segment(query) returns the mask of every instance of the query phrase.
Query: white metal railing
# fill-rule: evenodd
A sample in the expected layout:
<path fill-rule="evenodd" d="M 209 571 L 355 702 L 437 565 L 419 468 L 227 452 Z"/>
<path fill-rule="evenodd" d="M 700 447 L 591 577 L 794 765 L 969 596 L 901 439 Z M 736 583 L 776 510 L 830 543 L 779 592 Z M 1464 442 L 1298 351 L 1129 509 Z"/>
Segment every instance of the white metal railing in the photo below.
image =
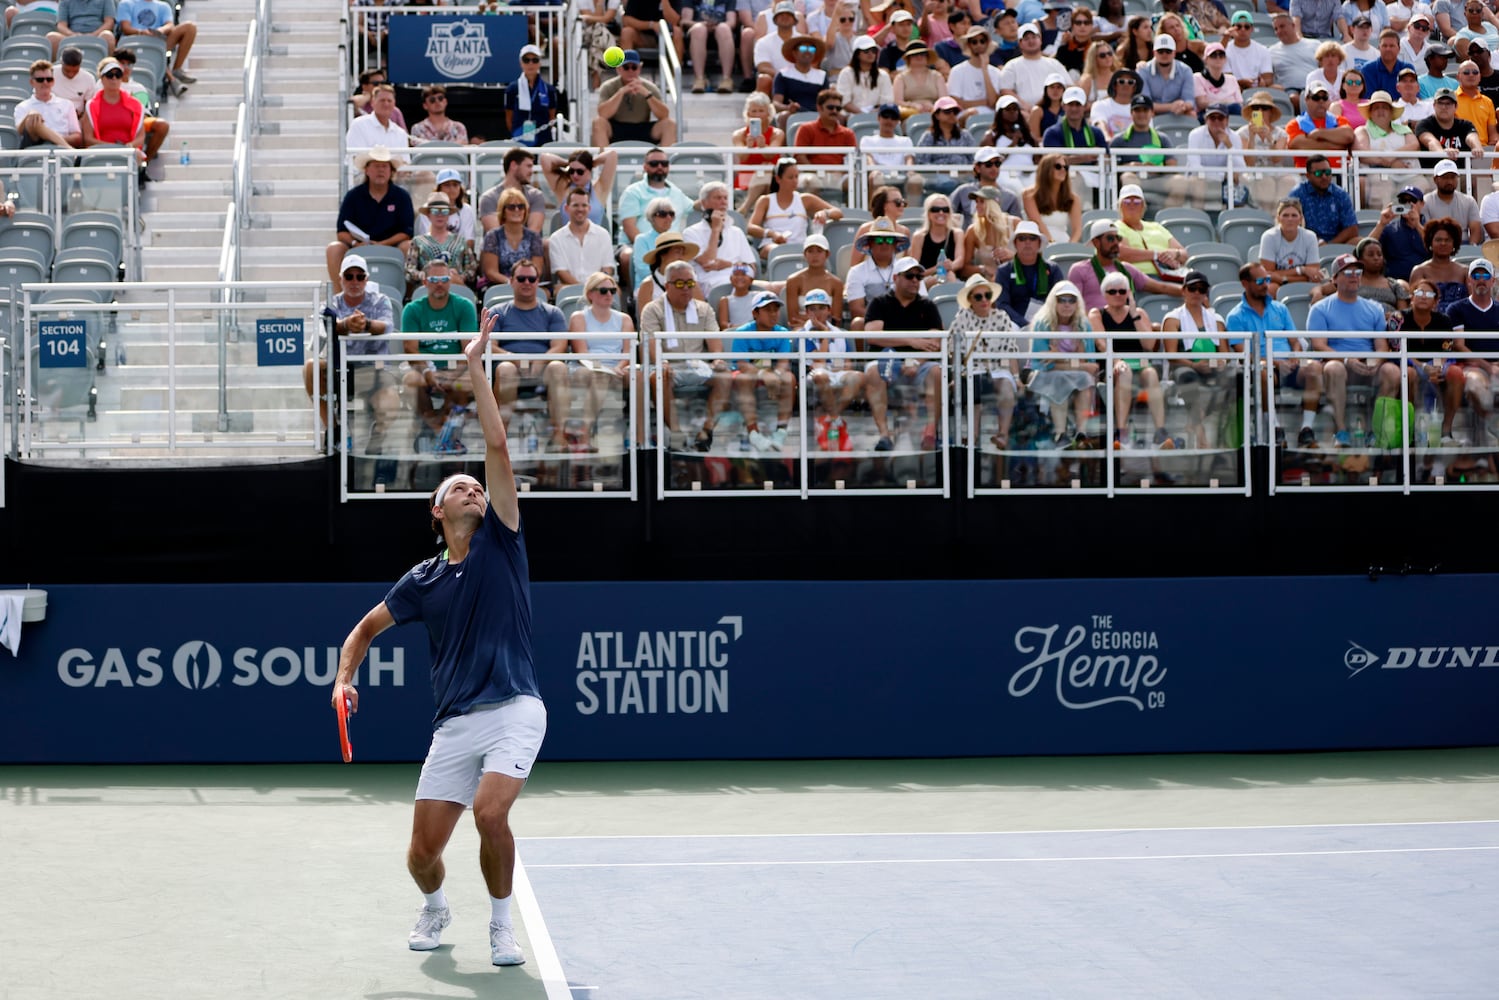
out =
<path fill-rule="evenodd" d="M 391 424 L 378 448 L 368 448 L 372 429 L 356 414 L 352 374 L 372 367 L 387 371 L 391 379 L 400 381 L 409 362 L 445 362 L 466 367 L 465 356 L 405 352 L 405 341 L 472 340 L 474 333 L 422 334 L 400 332 L 357 337 L 358 343 L 390 343 L 391 353 L 353 355 L 340 350 L 334 379 L 330 374 L 329 389 L 338 413 L 341 497 L 344 501 L 380 497 L 425 497 L 431 490 L 414 488 L 417 469 L 436 471 L 436 479 L 485 459 L 482 444 L 467 445 L 479 427 L 477 419 L 470 421 L 461 413 L 444 430 L 453 436 L 433 450 L 389 446 L 391 438 L 419 438 L 422 432 L 400 423 L 409 413 L 388 414 Z M 592 497 L 639 498 L 634 465 L 636 450 L 634 430 L 640 423 L 640 383 L 633 375 L 618 382 L 624 431 L 619 441 L 604 448 L 596 435 L 589 450 L 554 451 L 541 445 L 535 415 L 514 402 L 509 420 L 509 450 L 522 495 L 555 498 Z M 486 378 L 494 383 L 498 366 L 505 362 L 562 363 L 569 371 L 560 377 L 576 381 L 579 364 L 597 362 L 611 367 L 628 361 L 631 374 L 639 371 L 637 337 L 633 334 L 570 332 L 554 339 L 581 340 L 624 340 L 624 350 L 526 354 L 508 353 L 492 348 L 485 357 Z M 354 482 L 355 462 L 374 462 L 374 478 L 367 489 Z M 618 478 L 581 471 L 604 466 L 619 468 Z M 573 488 L 559 488 L 556 480 L 582 478 Z M 542 379 L 540 372 L 526 377 L 534 384 Z M 563 428 L 553 426 L 553 438 L 563 433 Z M 563 422 L 576 421 L 570 409 Z"/>
<path fill-rule="evenodd" d="M 675 48 L 671 26 L 662 18 L 657 23 L 659 62 L 660 75 L 665 102 L 673 111 L 679 141 L 686 138 L 688 124 L 684 114 L 683 91 L 683 68 Z"/>
<path fill-rule="evenodd" d="M 262 319 L 300 318 L 306 331 L 321 323 L 323 282 L 229 282 L 142 282 L 114 284 L 109 292 L 131 300 L 127 307 L 115 301 L 80 301 L 100 290 L 95 284 L 27 283 L 20 287 L 24 297 L 17 330 L 22 346 L 18 382 L 22 398 L 16 456 L 24 460 L 58 454 L 139 452 L 170 456 L 211 448 L 261 448 L 288 454 L 305 453 L 309 444 L 316 448 L 317 407 L 314 400 L 296 404 L 301 430 L 293 424 L 253 432 L 229 420 L 228 391 L 245 389 L 243 373 L 256 369 L 255 363 L 226 364 L 224 353 L 230 324 L 216 321 L 223 312 L 251 313 Z M 40 363 L 39 320 L 87 318 L 99 325 L 117 323 L 121 314 L 135 315 L 148 324 L 161 316 L 165 356 L 162 377 L 136 386 L 164 396 L 165 405 L 158 409 L 165 426 L 149 429 L 109 425 L 142 414 L 123 407 L 95 424 L 94 404 L 97 397 L 93 359 L 75 369 L 44 369 Z M 188 378 L 194 366 L 180 361 L 180 349 L 213 345 L 218 350 L 212 382 Z M 214 390 L 217 411 L 205 414 L 202 407 L 190 407 L 193 431 L 178 426 L 189 411 L 179 406 L 178 390 L 200 392 Z M 50 370 L 62 373 L 50 377 L 66 379 L 70 402 L 53 405 L 41 384 Z M 218 331 L 210 341 L 188 342 L 181 328 L 192 323 Z M 301 391 L 301 370 L 261 388 Z M 89 408 L 88 424 L 63 415 L 63 409 L 79 407 L 86 394 Z M 80 430 L 76 439 L 50 429 L 75 423 L 95 431 Z M 110 375 L 129 382 L 129 367 L 117 365 Z M 259 302 L 239 301 L 247 290 L 266 297 Z M 63 293 L 70 301 L 43 300 L 50 293 Z"/>

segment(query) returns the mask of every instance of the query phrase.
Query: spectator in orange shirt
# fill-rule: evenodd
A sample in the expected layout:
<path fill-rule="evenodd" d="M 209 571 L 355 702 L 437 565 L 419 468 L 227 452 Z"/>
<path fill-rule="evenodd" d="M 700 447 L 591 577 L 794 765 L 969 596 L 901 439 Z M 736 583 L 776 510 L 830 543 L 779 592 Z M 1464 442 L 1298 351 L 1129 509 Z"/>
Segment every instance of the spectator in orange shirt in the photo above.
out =
<path fill-rule="evenodd" d="M 1458 70 L 1459 90 L 1457 94 L 1457 116 L 1473 124 L 1483 145 L 1492 147 L 1499 138 L 1499 122 L 1492 99 L 1480 92 L 1480 71 L 1477 63 L 1470 60 L 1461 63 Z"/>
<path fill-rule="evenodd" d="M 818 120 L 802 124 L 796 132 L 792 146 L 815 146 L 835 148 L 839 151 L 825 154 L 800 154 L 796 157 L 802 164 L 840 168 L 847 162 L 845 154 L 857 147 L 857 141 L 853 131 L 842 123 L 843 97 L 837 89 L 825 89 L 817 95 Z M 811 171 L 802 174 L 802 187 L 840 187 L 846 191 L 848 184 L 847 172 L 836 169 L 822 174 Z"/>

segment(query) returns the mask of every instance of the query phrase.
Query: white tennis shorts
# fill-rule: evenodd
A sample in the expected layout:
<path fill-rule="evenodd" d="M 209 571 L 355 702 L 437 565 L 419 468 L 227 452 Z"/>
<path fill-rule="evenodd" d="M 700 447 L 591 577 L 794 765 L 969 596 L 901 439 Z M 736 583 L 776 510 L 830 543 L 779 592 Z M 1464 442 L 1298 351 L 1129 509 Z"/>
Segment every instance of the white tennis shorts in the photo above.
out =
<path fill-rule="evenodd" d="M 523 695 L 499 704 L 479 707 L 465 714 L 447 719 L 435 731 L 420 777 L 415 798 L 449 801 L 471 806 L 483 773 L 492 772 L 523 780 L 528 777 L 545 736 L 547 715 L 545 706 L 538 698 Z"/>

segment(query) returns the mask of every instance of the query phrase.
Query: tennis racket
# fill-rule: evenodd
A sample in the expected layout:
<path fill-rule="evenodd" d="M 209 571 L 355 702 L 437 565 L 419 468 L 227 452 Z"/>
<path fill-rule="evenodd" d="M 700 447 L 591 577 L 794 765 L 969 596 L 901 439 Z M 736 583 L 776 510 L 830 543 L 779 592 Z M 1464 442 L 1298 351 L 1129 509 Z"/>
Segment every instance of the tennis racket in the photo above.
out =
<path fill-rule="evenodd" d="M 336 704 L 336 710 L 343 761 L 347 763 L 352 762 L 352 746 L 350 741 L 348 725 L 349 699 L 345 697 L 338 700 Z"/>

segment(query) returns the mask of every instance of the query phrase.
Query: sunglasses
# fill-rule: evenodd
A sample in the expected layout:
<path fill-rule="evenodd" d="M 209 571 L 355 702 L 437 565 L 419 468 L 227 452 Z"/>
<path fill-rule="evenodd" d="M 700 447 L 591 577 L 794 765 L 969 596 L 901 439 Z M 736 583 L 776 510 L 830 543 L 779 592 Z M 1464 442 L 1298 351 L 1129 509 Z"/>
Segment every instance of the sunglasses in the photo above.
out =
<path fill-rule="evenodd" d="M 1272 278 L 1268 276 L 1263 276 L 1261 277 L 1252 279 L 1252 283 L 1258 286 L 1264 286 L 1270 284 L 1272 280 Z"/>
<path fill-rule="evenodd" d="M 853 23 L 855 19 L 852 17 L 842 17 L 839 19 L 840 23 Z"/>
<path fill-rule="evenodd" d="M 1105 294 L 1109 296 L 1128 296 L 1128 290 L 1126 289 L 1113 288 L 1106 291 Z"/>
<path fill-rule="evenodd" d="M 451 281 L 451 277 L 447 275 L 441 276 L 429 276 L 425 279 L 428 283 L 441 284 L 447 284 Z"/>
<path fill-rule="evenodd" d="M 889 236 L 877 236 L 870 239 L 870 243 L 876 245 L 894 245 L 897 241 L 897 237 Z"/>
<path fill-rule="evenodd" d="M 925 273 L 918 268 L 913 268 L 896 275 L 899 277 L 921 281 L 925 277 Z"/>
<path fill-rule="evenodd" d="M 621 65 L 620 69 L 624 70 L 637 71 L 641 69 L 641 63 L 626 63 Z"/>
<path fill-rule="evenodd" d="M 1318 169 L 1316 170 L 1309 171 L 1309 175 L 1315 177 L 1329 177 L 1332 173 L 1331 169 Z"/>
<path fill-rule="evenodd" d="M 798 45 L 796 51 L 805 54 L 815 54 L 817 50 L 816 46 L 810 45 Z"/>
<path fill-rule="evenodd" d="M 1069 170 L 1069 166 L 1064 163 L 1059 163 L 1054 165 L 1054 169 L 1056 169 L 1065 172 Z"/>
<path fill-rule="evenodd" d="M 1208 285 L 1196 284 L 1185 286 L 1185 290 L 1193 293 L 1206 294 L 1210 291 Z"/>
<path fill-rule="evenodd" d="M 1435 292 L 1429 291 L 1415 291 L 1413 294 L 1413 298 L 1429 299 L 1435 299 L 1437 296 Z"/>
<path fill-rule="evenodd" d="M 890 203 L 903 208 L 908 206 L 908 202 L 903 199 L 899 200 L 895 200 Z"/>
<path fill-rule="evenodd" d="M 1318 93 L 1306 95 L 1306 99 L 1309 101 L 1327 101 L 1331 99 L 1328 94 L 1324 92 L 1318 92 Z"/>
<path fill-rule="evenodd" d="M 54 76 L 47 76 L 45 77 L 33 77 L 32 80 L 37 83 L 50 83 L 54 82 Z"/>
<path fill-rule="evenodd" d="M 934 206 L 929 209 L 929 213 L 934 214 L 950 214 L 952 209 L 948 206 Z"/>
<path fill-rule="evenodd" d="M 1478 70 L 1460 70 L 1458 74 L 1462 76 L 1473 75 L 1478 75 Z"/>
<path fill-rule="evenodd" d="M 969 297 L 970 301 L 991 301 L 992 297 L 991 293 L 985 292 L 974 292 Z"/>
<path fill-rule="evenodd" d="M 989 41 L 988 37 L 984 36 L 979 36 L 970 40 L 969 44 L 974 46 L 987 45 Z"/>
<path fill-rule="evenodd" d="M 676 211 L 669 209 L 665 209 L 663 210 L 659 210 L 653 213 L 654 217 L 661 218 L 672 218 L 676 216 Z"/>
<path fill-rule="evenodd" d="M 1470 273 L 1470 277 L 1480 280 L 1488 280 L 1493 276 L 1489 271 L 1479 270 Z"/>
<path fill-rule="evenodd" d="M 104 79 L 123 79 L 123 72 L 119 70 L 111 70 L 103 74 Z"/>
<path fill-rule="evenodd" d="M 443 207 L 432 207 L 428 209 L 428 215 L 446 216 L 451 214 L 451 209 Z"/>
<path fill-rule="evenodd" d="M 541 60 L 539 57 L 533 56 L 526 56 L 521 59 L 522 64 L 539 64 Z"/>
<path fill-rule="evenodd" d="M 1338 272 L 1339 276 L 1344 275 L 1348 275 L 1361 276 L 1363 272 L 1363 268 L 1355 266 L 1349 266 Z"/>
<path fill-rule="evenodd" d="M 836 105 L 829 104 L 823 106 L 822 110 L 832 113 L 841 113 L 844 107 L 840 104 Z"/>
<path fill-rule="evenodd" d="M 568 170 L 569 175 L 577 176 L 589 174 L 589 169 L 581 166 L 576 167 L 569 167 Z"/>
<path fill-rule="evenodd" d="M 1057 300 L 1059 304 L 1063 304 L 1072 305 L 1076 304 L 1078 300 L 1075 296 L 1067 295 L 1057 296 Z"/>
<path fill-rule="evenodd" d="M 1100 51 L 1096 54 L 1098 59 L 1110 59 L 1114 58 L 1115 53 L 1111 51 Z"/>
<path fill-rule="evenodd" d="M 1344 84 L 1351 84 L 1362 85 L 1364 81 L 1361 77 L 1351 76 L 1344 78 Z"/>
<path fill-rule="evenodd" d="M 511 279 L 512 283 L 531 284 L 538 283 L 540 277 L 533 275 L 524 276 L 512 274 Z"/>
<path fill-rule="evenodd" d="M 617 293 L 618 289 L 612 286 L 599 286 L 594 289 L 594 292 L 606 295 L 613 295 Z"/>
<path fill-rule="evenodd" d="M 696 287 L 697 283 L 695 279 L 676 279 L 669 283 L 673 288 L 680 289 L 688 289 Z"/>
<path fill-rule="evenodd" d="M 527 204 L 513 203 L 505 206 L 505 211 L 510 211 L 514 210 L 519 211 L 523 211 L 527 210 L 528 206 Z"/>
<path fill-rule="evenodd" d="M 356 281 L 354 282 L 365 281 L 368 275 L 362 272 L 348 271 L 343 273 L 342 277 L 346 281 Z"/>
<path fill-rule="evenodd" d="M 655 161 L 646 161 L 645 166 L 649 168 L 666 168 L 670 166 L 669 161 L 665 160 L 659 160 Z"/>
<path fill-rule="evenodd" d="M 430 103 L 445 102 L 448 98 L 444 95 L 432 95 L 426 98 L 426 103 Z M 524 62 L 528 60 L 521 60 Z M 532 61 L 538 61 L 533 59 Z"/>

